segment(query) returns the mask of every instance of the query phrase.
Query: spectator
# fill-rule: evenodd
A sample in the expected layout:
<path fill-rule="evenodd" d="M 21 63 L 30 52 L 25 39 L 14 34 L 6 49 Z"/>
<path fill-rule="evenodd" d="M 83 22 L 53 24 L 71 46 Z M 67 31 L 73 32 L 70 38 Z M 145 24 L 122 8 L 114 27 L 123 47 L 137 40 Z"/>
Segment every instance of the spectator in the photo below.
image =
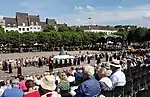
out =
<path fill-rule="evenodd" d="M 34 85 L 34 81 L 32 80 L 27 80 L 25 83 L 25 84 L 27 88 L 27 92 L 25 94 L 24 92 L 24 97 L 40 97 L 39 91 L 33 89 Z"/>
<path fill-rule="evenodd" d="M 43 77 L 40 82 L 41 82 L 41 86 L 43 90 L 43 92 L 46 94 L 40 97 L 60 97 L 62 96 L 55 91 L 56 90 L 56 86 L 55 81 L 56 81 L 54 76 L 52 75 L 48 75 L 44 77 Z"/>
<path fill-rule="evenodd" d="M 111 68 L 113 73 L 110 77 L 111 80 L 113 84 L 113 88 L 115 88 L 117 86 L 124 86 L 126 83 L 126 79 L 125 74 L 121 71 L 121 67 L 120 62 L 119 60 L 114 60 L 111 65 Z"/>
<path fill-rule="evenodd" d="M 25 85 L 24 77 L 23 76 L 19 76 L 20 83 L 19 84 L 19 88 L 24 91 L 28 90 L 27 89 Z"/>
<path fill-rule="evenodd" d="M 79 88 L 75 90 L 76 94 L 75 97 L 93 97 L 99 95 L 101 90 L 99 83 L 94 77 L 93 74 L 94 76 L 94 68 L 91 66 L 86 66 L 83 71 L 83 76 L 84 82 L 77 87 Z"/>
<path fill-rule="evenodd" d="M 99 69 L 98 70 L 98 74 L 100 78 L 101 78 L 99 82 L 100 82 L 101 88 L 103 91 L 108 91 L 112 89 L 112 82 L 107 76 L 107 70 L 105 68 L 101 68 Z"/>
<path fill-rule="evenodd" d="M 76 68 L 76 71 L 78 72 L 75 73 L 76 85 L 79 85 L 82 81 L 82 75 L 83 77 L 82 73 L 79 68 Z"/>
<path fill-rule="evenodd" d="M 67 79 L 70 83 L 70 85 L 74 85 L 75 83 L 75 78 L 72 72 L 70 70 L 67 74 Z"/>
<path fill-rule="evenodd" d="M 23 97 L 23 91 L 19 89 L 19 81 L 15 79 L 15 80 L 12 81 L 12 89 L 6 89 L 2 95 L 2 97 Z"/>
<path fill-rule="evenodd" d="M 121 67 L 120 62 L 119 60 L 113 60 L 112 63 L 114 64 L 111 64 L 111 68 L 113 72 L 113 73 L 110 77 L 111 80 L 113 84 L 114 92 L 114 97 L 118 97 L 122 94 L 123 90 L 123 87 L 126 83 L 126 79 L 125 74 L 121 71 Z"/>
<path fill-rule="evenodd" d="M 2 79 L 0 82 L 0 97 L 1 97 L 4 91 L 5 91 L 5 89 L 4 85 L 5 87 L 5 83 Z"/>
<path fill-rule="evenodd" d="M 11 89 L 12 88 L 11 84 L 11 80 L 7 79 L 6 81 L 5 88 L 7 89 Z"/>
<path fill-rule="evenodd" d="M 60 76 L 60 82 L 58 84 L 58 88 L 60 89 L 60 93 L 62 97 L 70 97 L 71 96 L 69 92 L 70 88 L 70 84 L 68 80 L 67 81 L 67 77 L 65 73 L 61 73 Z"/>

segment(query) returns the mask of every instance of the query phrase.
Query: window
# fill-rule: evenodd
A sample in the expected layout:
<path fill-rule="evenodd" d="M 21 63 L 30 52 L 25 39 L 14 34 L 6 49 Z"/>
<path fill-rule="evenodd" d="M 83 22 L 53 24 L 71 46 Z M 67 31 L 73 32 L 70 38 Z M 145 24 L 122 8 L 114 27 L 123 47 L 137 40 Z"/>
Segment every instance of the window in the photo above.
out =
<path fill-rule="evenodd" d="M 16 24 L 13 24 L 13 27 L 16 27 Z"/>
<path fill-rule="evenodd" d="M 21 31 L 21 28 L 19 28 L 19 31 Z"/>
<path fill-rule="evenodd" d="M 1 23 L 3 23 L 3 21 L 0 22 Z"/>
<path fill-rule="evenodd" d="M 40 27 L 37 28 L 40 29 Z"/>
<path fill-rule="evenodd" d="M 8 32 L 8 30 L 5 31 Z"/>
<path fill-rule="evenodd" d="M 36 27 L 33 28 L 36 29 Z"/>
<path fill-rule="evenodd" d="M 22 23 L 22 26 L 25 26 L 25 23 Z"/>
<path fill-rule="evenodd" d="M 25 31 L 25 28 L 22 28 L 22 31 Z"/>
<path fill-rule="evenodd" d="M 27 31 L 29 31 L 29 28 L 27 28 Z"/>
<path fill-rule="evenodd" d="M 31 21 L 31 25 L 34 25 L 33 21 L 32 23 Z"/>
<path fill-rule="evenodd" d="M 7 24 L 8 27 L 10 27 L 10 24 Z"/>
<path fill-rule="evenodd" d="M 36 22 L 36 25 L 38 25 L 38 22 Z"/>
<path fill-rule="evenodd" d="M 32 27 L 29 28 L 32 29 Z"/>

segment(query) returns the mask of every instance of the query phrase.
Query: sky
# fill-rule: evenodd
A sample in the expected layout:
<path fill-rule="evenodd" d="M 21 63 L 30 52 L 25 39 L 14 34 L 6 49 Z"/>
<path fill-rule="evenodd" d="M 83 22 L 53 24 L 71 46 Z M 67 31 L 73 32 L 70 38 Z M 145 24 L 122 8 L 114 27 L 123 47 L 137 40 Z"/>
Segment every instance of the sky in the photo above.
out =
<path fill-rule="evenodd" d="M 88 25 L 89 23 L 89 22 L 88 18 L 91 17 L 90 21 L 90 24 L 104 25 L 113 25 L 111 26 L 118 25 L 135 25 L 147 27 L 150 27 L 150 0 L 1 0 L 0 12 L 0 16 L 15 16 L 16 11 L 17 12 L 26 12 L 33 15 L 40 15 L 41 20 L 43 21 L 47 18 L 51 18 L 56 19 L 58 23 L 66 23 L 69 25 Z"/>

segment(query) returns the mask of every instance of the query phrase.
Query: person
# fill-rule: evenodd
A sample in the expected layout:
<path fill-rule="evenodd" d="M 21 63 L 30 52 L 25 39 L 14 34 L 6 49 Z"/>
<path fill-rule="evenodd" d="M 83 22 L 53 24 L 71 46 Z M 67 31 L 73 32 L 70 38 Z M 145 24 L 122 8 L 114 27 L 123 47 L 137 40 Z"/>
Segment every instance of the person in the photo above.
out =
<path fill-rule="evenodd" d="M 114 97 L 119 97 L 123 91 L 123 87 L 126 83 L 126 78 L 125 74 L 121 71 L 121 67 L 120 62 L 119 60 L 113 60 L 111 65 L 109 66 L 111 66 L 112 74 L 110 77 L 111 80 L 113 85 L 113 89 L 115 90 L 114 93 L 115 94 Z"/>
<path fill-rule="evenodd" d="M 101 87 L 102 91 L 110 91 L 112 88 L 112 82 L 107 76 L 107 69 L 106 69 L 102 67 L 103 68 L 99 68 L 98 71 L 98 76 L 102 79 L 99 80 Z"/>
<path fill-rule="evenodd" d="M 23 91 L 19 89 L 19 80 L 16 79 L 12 81 L 12 89 L 6 89 L 2 95 L 1 97 L 23 97 Z"/>
<path fill-rule="evenodd" d="M 22 75 L 22 69 L 20 64 L 17 68 L 17 75 L 18 77 Z"/>
<path fill-rule="evenodd" d="M 19 88 L 24 91 L 28 90 L 27 89 L 25 85 L 25 81 L 23 76 L 19 76 L 20 83 L 19 84 Z"/>
<path fill-rule="evenodd" d="M 9 65 L 9 72 L 10 74 L 13 73 L 12 70 L 12 66 L 10 62 Z"/>
<path fill-rule="evenodd" d="M 2 79 L 0 82 L 0 97 L 1 97 L 3 93 L 5 90 L 5 83 Z"/>
<path fill-rule="evenodd" d="M 111 76 L 110 77 L 110 78 L 112 81 L 114 89 L 116 86 L 124 86 L 126 83 L 126 79 L 125 75 L 121 70 L 121 66 L 119 60 L 115 60 L 111 62 L 113 63 L 109 66 L 111 66 L 112 73 L 113 72 Z"/>
<path fill-rule="evenodd" d="M 76 93 L 74 97 L 91 97 L 98 96 L 100 93 L 101 89 L 99 83 L 94 77 L 93 74 L 94 76 L 94 68 L 91 66 L 86 66 L 83 70 L 83 76 L 84 82 L 80 84 L 76 90 L 75 91 Z"/>
<path fill-rule="evenodd" d="M 34 85 L 34 81 L 32 80 L 28 80 L 25 82 L 26 88 L 27 86 L 27 91 L 25 92 L 23 97 L 40 97 L 39 91 L 33 89 Z"/>
<path fill-rule="evenodd" d="M 44 93 L 45 94 L 40 97 L 60 97 L 62 96 L 55 91 L 56 90 L 56 86 L 55 81 L 56 81 L 54 76 L 52 75 L 48 75 L 46 76 L 45 76 L 42 78 L 40 82 L 41 82 L 41 87 Z"/>
<path fill-rule="evenodd" d="M 68 80 L 67 81 L 67 77 L 65 73 L 64 72 L 60 74 L 60 82 L 58 84 L 58 88 L 60 89 L 60 93 L 62 97 L 70 97 L 71 96 L 69 92 L 70 88 L 70 84 Z"/>
<path fill-rule="evenodd" d="M 83 77 L 82 73 L 79 68 L 76 68 L 75 79 L 76 81 L 76 85 L 79 85 L 82 81 L 82 75 Z"/>
<path fill-rule="evenodd" d="M 75 85 L 75 79 L 74 75 L 72 71 L 69 71 L 67 74 L 67 79 L 70 83 L 70 87 L 71 86 Z"/>
<path fill-rule="evenodd" d="M 5 85 L 6 90 L 7 89 L 11 89 L 12 88 L 11 84 L 12 80 L 8 79 L 7 78 Z"/>

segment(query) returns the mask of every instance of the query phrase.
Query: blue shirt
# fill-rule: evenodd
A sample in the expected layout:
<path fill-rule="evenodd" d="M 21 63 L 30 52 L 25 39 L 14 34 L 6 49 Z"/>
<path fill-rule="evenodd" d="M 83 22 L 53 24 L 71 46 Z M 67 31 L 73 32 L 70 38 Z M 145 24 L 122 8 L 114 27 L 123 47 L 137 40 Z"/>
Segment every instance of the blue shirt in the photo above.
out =
<path fill-rule="evenodd" d="M 90 77 L 84 82 L 77 87 L 79 88 L 75 90 L 76 93 L 75 97 L 93 97 L 99 95 L 101 90 L 99 82 L 92 76 Z"/>
<path fill-rule="evenodd" d="M 23 97 L 23 91 L 18 88 L 13 88 L 11 89 L 6 89 L 2 95 L 1 97 Z"/>
<path fill-rule="evenodd" d="M 74 77 L 78 78 L 82 78 L 82 73 L 80 72 L 76 72 L 76 76 Z"/>

